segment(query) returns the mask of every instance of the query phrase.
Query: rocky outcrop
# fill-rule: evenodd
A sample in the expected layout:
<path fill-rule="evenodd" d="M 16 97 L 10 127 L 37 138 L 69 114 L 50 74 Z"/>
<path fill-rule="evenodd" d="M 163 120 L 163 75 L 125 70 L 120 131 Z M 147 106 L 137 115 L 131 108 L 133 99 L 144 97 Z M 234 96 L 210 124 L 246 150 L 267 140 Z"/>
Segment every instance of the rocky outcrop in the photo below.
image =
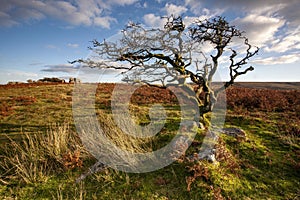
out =
<path fill-rule="evenodd" d="M 82 82 L 81 81 L 79 78 L 75 78 L 71 77 L 69 79 L 69 83 L 73 84 L 77 84 Z"/>
<path fill-rule="evenodd" d="M 65 80 L 64 79 L 60 79 L 55 77 L 49 78 L 50 77 L 45 77 L 42 79 L 40 79 L 36 82 L 43 83 L 65 83 Z"/>
<path fill-rule="evenodd" d="M 23 82 L 14 81 L 10 81 L 6 84 L 11 85 L 22 84 Z"/>
<path fill-rule="evenodd" d="M 200 150 L 195 159 L 202 160 L 206 160 L 213 163 L 218 163 L 218 161 L 216 159 L 216 155 L 217 151 L 216 147 L 217 141 L 218 143 L 219 134 L 225 134 L 229 136 L 235 137 L 238 140 L 244 140 L 246 139 L 246 135 L 245 131 L 239 128 L 233 127 L 229 127 L 227 128 L 223 128 L 215 130 L 208 130 L 207 133 Z"/>

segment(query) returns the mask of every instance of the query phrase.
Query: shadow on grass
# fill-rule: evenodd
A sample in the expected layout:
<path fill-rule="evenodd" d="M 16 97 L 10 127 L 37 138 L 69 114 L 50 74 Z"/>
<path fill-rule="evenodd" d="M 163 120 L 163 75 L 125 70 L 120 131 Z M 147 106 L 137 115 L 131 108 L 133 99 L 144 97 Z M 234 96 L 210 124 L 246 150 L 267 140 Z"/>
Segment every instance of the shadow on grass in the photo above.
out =
<path fill-rule="evenodd" d="M 46 132 L 49 128 L 49 126 L 43 125 L 24 125 L 5 123 L 0 123 L 0 142 L 4 142 L 9 140 L 8 139 L 6 135 L 9 135 L 10 138 L 15 139 L 22 139 L 21 135 L 22 135 L 25 133 L 31 133 Z"/>

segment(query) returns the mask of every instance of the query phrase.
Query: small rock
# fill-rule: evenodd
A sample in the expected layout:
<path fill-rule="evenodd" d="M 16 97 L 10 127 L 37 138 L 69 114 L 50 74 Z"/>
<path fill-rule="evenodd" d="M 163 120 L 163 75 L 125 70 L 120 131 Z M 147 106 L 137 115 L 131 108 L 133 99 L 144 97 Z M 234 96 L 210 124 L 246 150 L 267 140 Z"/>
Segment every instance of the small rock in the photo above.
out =
<path fill-rule="evenodd" d="M 239 128 L 233 127 L 227 127 L 229 128 L 224 128 L 220 129 L 220 132 L 227 135 L 237 138 L 238 137 L 242 138 L 246 138 L 246 134 L 245 131 Z"/>
<path fill-rule="evenodd" d="M 216 149 L 212 148 L 214 149 L 205 149 L 202 151 L 197 154 L 199 155 L 197 155 L 199 160 L 206 160 L 212 163 L 217 163 L 217 161 L 215 155 Z"/>

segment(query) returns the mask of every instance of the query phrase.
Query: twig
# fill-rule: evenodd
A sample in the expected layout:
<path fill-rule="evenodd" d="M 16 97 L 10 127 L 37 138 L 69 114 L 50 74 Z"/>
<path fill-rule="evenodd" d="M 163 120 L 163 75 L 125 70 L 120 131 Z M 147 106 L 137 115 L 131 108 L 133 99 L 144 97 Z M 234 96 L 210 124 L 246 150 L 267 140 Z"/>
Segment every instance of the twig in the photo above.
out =
<path fill-rule="evenodd" d="M 92 166 L 90 167 L 88 171 L 82 174 L 81 175 L 81 176 L 76 179 L 76 183 L 80 183 L 83 180 L 88 176 L 100 171 L 104 170 L 106 168 L 106 164 L 105 166 L 102 162 L 99 161 L 97 162 Z"/>

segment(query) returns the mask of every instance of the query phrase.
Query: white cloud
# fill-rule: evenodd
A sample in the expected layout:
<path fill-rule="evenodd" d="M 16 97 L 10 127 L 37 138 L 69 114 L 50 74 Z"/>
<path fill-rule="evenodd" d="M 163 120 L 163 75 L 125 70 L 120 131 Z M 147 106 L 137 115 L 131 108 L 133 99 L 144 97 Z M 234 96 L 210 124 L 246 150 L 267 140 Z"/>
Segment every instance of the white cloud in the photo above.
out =
<path fill-rule="evenodd" d="M 115 75 L 122 72 L 122 70 L 106 69 L 92 68 L 85 66 L 84 68 L 82 65 L 78 64 L 79 65 L 67 64 L 54 64 L 52 65 L 46 65 L 45 64 L 44 69 L 40 70 L 43 72 L 56 73 L 66 73 L 70 75 L 74 75 L 80 73 L 80 74 L 93 75 L 99 76 L 101 74 L 115 74 Z"/>
<path fill-rule="evenodd" d="M 17 18 L 21 19 L 20 18 L 25 20 L 27 21 L 36 20 L 40 20 L 44 18 L 45 16 L 40 12 L 39 11 L 26 8 L 20 8 L 18 13 L 16 13 L 17 17 Z"/>
<path fill-rule="evenodd" d="M 285 20 L 278 18 L 259 15 L 251 14 L 243 18 L 238 18 L 232 22 L 234 23 L 232 24 L 236 24 L 240 30 L 245 31 L 246 31 L 245 35 L 247 36 L 251 44 L 261 47 L 265 45 L 271 41 L 274 40 L 274 36 L 277 31 L 285 24 Z"/>
<path fill-rule="evenodd" d="M 77 67 L 73 67 L 73 65 L 71 64 L 59 64 L 55 65 L 45 65 L 44 68 L 46 68 L 41 70 L 41 71 L 46 72 L 60 72 L 69 73 L 73 73 L 77 72 L 79 68 Z"/>
<path fill-rule="evenodd" d="M 143 8 L 147 8 L 148 6 L 147 2 L 144 2 L 143 7 Z"/>
<path fill-rule="evenodd" d="M 161 16 L 157 16 L 151 13 L 149 14 L 144 15 L 143 20 L 144 18 L 144 21 L 147 26 L 156 27 L 163 27 L 165 25 L 166 21 L 166 19 L 164 18 L 159 17 Z"/>
<path fill-rule="evenodd" d="M 173 14 L 174 16 L 178 16 L 182 14 L 183 13 L 185 13 L 188 9 L 186 7 L 182 6 L 178 6 L 174 4 L 169 4 L 168 2 L 165 6 L 164 10 L 165 10 L 168 16 L 172 15 Z"/>
<path fill-rule="evenodd" d="M 10 27 L 13 26 L 20 24 L 19 23 L 11 18 L 11 16 L 5 13 L 0 11 L 0 26 Z"/>
<path fill-rule="evenodd" d="M 200 18 L 196 17 L 189 17 L 187 16 L 183 18 L 184 25 L 187 27 L 189 26 L 198 19 Z"/>
<path fill-rule="evenodd" d="M 72 43 L 68 43 L 67 46 L 73 48 L 78 48 L 80 46 L 78 44 Z"/>
<path fill-rule="evenodd" d="M 282 36 L 282 37 L 275 40 L 267 47 L 264 49 L 268 52 L 284 52 L 296 50 L 300 50 L 300 30 L 292 30 L 294 31 L 289 31 L 286 35 Z"/>
<path fill-rule="evenodd" d="M 202 2 L 198 0 L 185 0 L 185 5 L 190 7 L 191 11 L 195 14 L 197 15 L 201 14 L 200 11 L 201 13 Z"/>
<path fill-rule="evenodd" d="M 51 44 L 49 44 L 45 46 L 45 48 L 50 49 L 60 49 L 56 46 Z"/>
<path fill-rule="evenodd" d="M 56 18 L 67 22 L 74 25 L 92 25 L 92 20 L 91 16 L 90 16 L 81 10 L 80 9 L 80 4 L 77 9 L 77 7 L 69 2 L 63 1 L 45 1 L 45 3 L 43 4 L 39 4 L 33 7 L 32 8 L 32 9 L 36 9 L 41 11 L 42 12 L 46 15 L 50 17 Z M 91 8 L 91 12 L 89 13 L 93 13 L 93 8 Z M 80 3 L 80 1 L 77 2 Z"/>
<path fill-rule="evenodd" d="M 230 12 L 242 16 L 233 21 L 242 31 L 246 31 L 245 35 L 249 38 L 250 43 L 263 48 L 261 50 L 279 52 L 285 52 L 293 50 L 299 50 L 300 46 L 299 42 L 300 26 L 300 7 L 299 0 L 276 0 L 254 1 L 226 0 L 212 2 L 208 0 L 199 1 L 197 0 L 185 0 L 185 6 L 188 6 L 194 14 L 201 15 L 201 14 L 210 17 L 218 15 L 223 15 Z M 209 6 L 209 10 L 205 8 Z"/>
<path fill-rule="evenodd" d="M 198 17 L 193 17 L 185 16 L 183 19 L 183 21 L 186 27 L 190 26 L 191 24 L 198 20 L 203 20 L 209 18 L 208 16 L 202 15 Z"/>
<path fill-rule="evenodd" d="M 0 82 L 1 84 L 5 84 L 10 81 L 15 81 L 26 82 L 27 79 L 35 79 L 39 76 L 38 75 L 37 73 L 21 71 L 22 70 L 2 70 L 2 73 L 0 75 Z"/>
<path fill-rule="evenodd" d="M 160 28 L 164 27 L 164 26 L 167 21 L 167 19 L 166 18 L 162 18 L 159 16 L 154 15 L 156 14 L 151 13 L 149 14 L 144 15 L 143 19 L 146 25 L 152 27 L 160 27 Z M 193 17 L 187 16 L 183 17 L 183 21 L 185 26 L 187 27 L 191 25 L 191 24 L 197 20 L 203 20 L 208 18 L 208 16 L 202 15 L 198 17 Z"/>
<path fill-rule="evenodd" d="M 122 6 L 126 5 L 130 5 L 138 1 L 139 0 L 109 0 L 108 2 L 113 5 L 115 4 L 116 5 L 122 5 Z"/>
<path fill-rule="evenodd" d="M 146 2 L 142 3 L 144 2 L 139 2 L 134 5 L 137 9 L 142 9 L 140 8 L 147 9 L 148 7 L 148 3 Z"/>
<path fill-rule="evenodd" d="M 16 0 L 7 1 L 1 2 L 0 13 L 0 26 L 12 26 L 16 25 L 25 21 L 40 20 L 47 18 L 55 18 L 66 22 L 72 25 L 80 25 L 91 26 L 89 25 L 101 26 L 105 28 L 109 28 L 111 23 L 116 22 L 116 19 L 108 15 L 112 9 L 113 5 L 123 6 L 130 5 L 136 2 L 138 0 L 75 0 L 71 1 L 63 0 L 58 1 L 48 0 L 36 0 L 32 1 Z"/>
<path fill-rule="evenodd" d="M 41 62 L 36 61 L 31 63 L 30 62 L 29 66 L 40 66 L 44 64 Z"/>
<path fill-rule="evenodd" d="M 94 18 L 94 24 L 97 26 L 99 26 L 109 29 L 110 27 L 111 22 L 114 22 L 118 21 L 114 18 L 107 16 L 105 17 L 98 17 Z"/>
<path fill-rule="evenodd" d="M 254 60 L 253 63 L 265 65 L 283 64 L 287 64 L 294 63 L 300 60 L 300 54 L 292 54 L 288 55 L 284 55 L 275 57 L 261 58 Z"/>
<path fill-rule="evenodd" d="M 300 7 L 299 0 L 288 0 L 290 1 L 282 0 L 272 0 L 256 1 L 252 0 L 247 1 L 235 0 L 231 0 L 213 1 L 213 3 L 209 0 L 202 0 L 201 3 L 197 0 L 185 0 L 185 4 L 192 7 L 196 7 L 200 8 L 200 6 L 207 5 L 212 9 L 218 9 L 222 8 L 225 10 L 229 10 L 232 12 L 242 11 L 244 13 L 251 13 L 253 12 L 258 14 L 268 15 L 275 14 L 279 15 L 284 16 L 287 21 L 299 21 L 300 16 L 299 7 Z"/>
<path fill-rule="evenodd" d="M 299 10 L 300 8 L 300 4 L 298 0 L 291 0 L 287 1 L 283 1 L 284 7 L 278 11 L 278 14 L 285 17 L 285 18 L 290 24 L 290 25 L 294 26 L 298 26 L 299 28 L 300 20 L 300 14 Z"/>

